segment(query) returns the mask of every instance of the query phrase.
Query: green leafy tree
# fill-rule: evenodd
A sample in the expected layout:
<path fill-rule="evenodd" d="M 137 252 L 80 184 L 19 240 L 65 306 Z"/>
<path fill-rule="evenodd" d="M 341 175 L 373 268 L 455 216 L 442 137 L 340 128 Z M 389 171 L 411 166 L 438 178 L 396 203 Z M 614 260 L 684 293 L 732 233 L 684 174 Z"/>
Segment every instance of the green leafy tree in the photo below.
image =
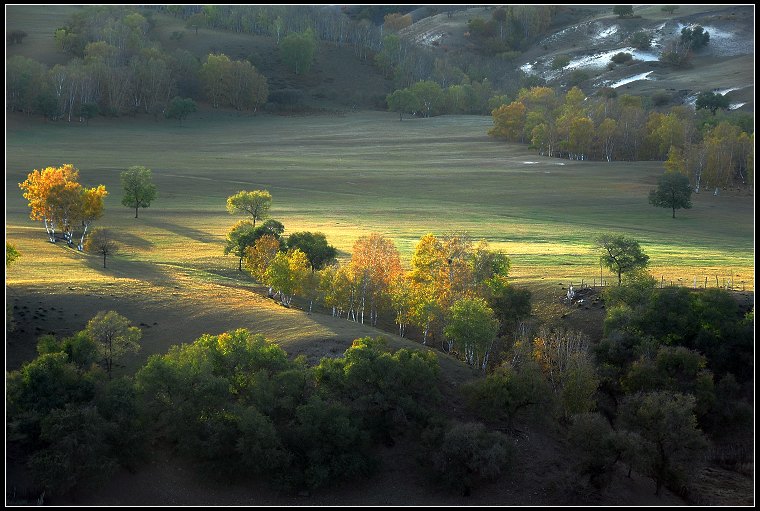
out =
<path fill-rule="evenodd" d="M 689 209 L 692 207 L 691 198 L 692 189 L 688 178 L 682 174 L 674 172 L 664 172 L 658 179 L 658 185 L 656 189 L 650 190 L 649 201 L 653 206 L 672 209 L 672 218 L 675 218 L 675 213 L 676 209 Z"/>
<path fill-rule="evenodd" d="M 709 109 L 713 115 L 716 115 L 717 110 L 720 109 L 727 110 L 730 104 L 727 96 L 711 92 L 700 92 L 697 97 L 695 107 L 697 110 L 702 109 Z"/>
<path fill-rule="evenodd" d="M 408 87 L 403 89 L 399 89 L 390 94 L 386 98 L 388 109 L 391 111 L 399 113 L 399 120 L 402 121 L 404 113 L 413 113 L 421 109 L 421 103 L 418 97 Z"/>
<path fill-rule="evenodd" d="M 309 273 L 309 262 L 306 256 L 300 249 L 296 248 L 285 252 L 278 252 L 268 266 L 265 272 L 265 283 L 276 290 L 280 293 L 281 301 L 285 306 L 289 306 L 294 295 L 299 294 L 302 290 Z"/>
<path fill-rule="evenodd" d="M 242 261 L 246 256 L 246 252 L 249 247 L 253 247 L 258 239 L 265 235 L 270 235 L 279 240 L 281 250 L 284 250 L 284 242 L 280 237 L 285 228 L 278 220 L 268 219 L 262 225 L 255 227 L 253 223 L 248 220 L 243 220 L 234 225 L 227 234 L 226 243 L 224 250 L 224 254 L 234 253 L 239 259 L 238 271 L 242 271 Z"/>
<path fill-rule="evenodd" d="M 6 269 L 16 260 L 20 257 L 20 254 L 14 245 L 6 241 Z"/>
<path fill-rule="evenodd" d="M 493 311 L 483 298 L 465 298 L 456 302 L 451 306 L 449 324 L 445 327 L 444 332 L 449 344 L 449 352 L 454 347 L 464 356 L 465 360 L 470 366 L 479 367 L 485 371 L 487 367 L 489 356 L 499 328 L 498 320 L 494 316 Z"/>
<path fill-rule="evenodd" d="M 628 373 L 621 382 L 625 393 L 645 392 L 660 390 L 665 390 L 693 395 L 696 400 L 695 412 L 699 418 L 703 418 L 715 403 L 715 389 L 712 372 L 706 369 L 707 359 L 697 352 L 682 346 L 660 346 L 655 356 L 651 357 L 644 355 L 632 364 Z"/>
<path fill-rule="evenodd" d="M 168 106 L 165 114 L 166 118 L 179 120 L 180 124 L 188 115 L 197 111 L 197 104 L 190 98 L 182 98 L 178 96 L 172 99 Z"/>
<path fill-rule="evenodd" d="M 588 475 L 592 485 L 597 488 L 601 488 L 609 483 L 611 479 L 611 469 L 620 458 L 621 452 L 616 433 L 606 418 L 599 413 L 587 412 L 573 416 L 568 432 L 568 439 L 578 454 L 576 461 L 581 474 Z"/>
<path fill-rule="evenodd" d="M 313 63 L 316 46 L 316 41 L 313 33 L 310 29 L 302 33 L 292 33 L 287 35 L 282 41 L 280 45 L 280 52 L 283 62 L 293 70 L 295 74 L 302 74 L 308 71 Z"/>
<path fill-rule="evenodd" d="M 649 260 L 649 256 L 644 253 L 640 246 L 638 241 L 622 234 L 604 234 L 596 238 L 595 243 L 596 247 L 602 249 L 601 262 L 609 269 L 618 275 L 618 284 L 622 285 L 622 274 L 644 268 L 648 265 Z"/>
<path fill-rule="evenodd" d="M 297 232 L 289 235 L 287 241 L 288 248 L 298 248 L 306 255 L 310 263 L 312 272 L 319 270 L 335 261 L 337 253 L 337 249 L 327 243 L 326 237 L 323 233 L 317 232 Z"/>
<path fill-rule="evenodd" d="M 255 190 L 253 191 L 241 191 L 227 198 L 227 209 L 230 214 L 241 213 L 250 215 L 253 221 L 254 227 L 258 219 L 259 220 L 266 218 L 269 214 L 269 209 L 271 208 L 272 198 L 271 194 L 266 190 Z"/>
<path fill-rule="evenodd" d="M 42 421 L 40 437 L 48 446 L 36 452 L 30 457 L 29 466 L 36 481 L 41 484 L 47 494 L 61 496 L 76 488 L 90 486 L 106 480 L 115 471 L 118 466 L 108 441 L 108 423 L 97 411 L 96 407 L 90 404 L 68 404 L 63 408 L 55 409 Z"/>
<path fill-rule="evenodd" d="M 99 106 L 95 103 L 84 103 L 80 106 L 79 113 L 79 117 L 86 119 L 86 125 L 89 125 L 89 120 L 99 113 Z"/>
<path fill-rule="evenodd" d="M 643 31 L 639 31 L 631 35 L 630 40 L 631 45 L 636 48 L 642 50 L 647 50 L 651 48 L 651 37 L 647 33 Z"/>
<path fill-rule="evenodd" d="M 128 319 L 114 311 L 101 311 L 89 321 L 85 329 L 86 334 L 97 344 L 99 353 L 105 364 L 106 370 L 110 380 L 114 361 L 119 359 L 129 352 L 137 352 L 140 348 L 139 340 L 142 336 L 140 329 L 136 327 L 130 326 Z"/>
<path fill-rule="evenodd" d="M 429 117 L 437 112 L 444 102 L 445 96 L 440 86 L 436 83 L 429 80 L 417 82 L 410 87 L 410 91 L 417 97 L 420 103 L 422 111 L 425 117 Z"/>
<path fill-rule="evenodd" d="M 199 77 L 205 89 L 206 95 L 211 102 L 213 108 L 219 108 L 224 100 L 226 84 L 224 79 L 228 69 L 231 64 L 229 57 L 223 54 L 209 54 L 200 69 Z"/>
<path fill-rule="evenodd" d="M 671 15 L 680 7 L 676 5 L 666 5 L 661 7 L 661 11 L 667 13 Z"/>
<path fill-rule="evenodd" d="M 708 32 L 706 32 L 702 26 L 698 25 L 692 28 L 690 27 L 684 27 L 681 31 L 680 40 L 692 50 L 696 50 L 708 44 L 710 37 Z"/>
<path fill-rule="evenodd" d="M 571 60 L 570 56 L 566 54 L 561 54 L 563 55 L 558 55 L 552 60 L 551 67 L 553 70 L 557 70 L 562 69 L 569 64 Z"/>
<path fill-rule="evenodd" d="M 120 177 L 124 195 L 122 199 L 122 205 L 135 209 L 135 218 L 138 218 L 138 214 L 139 208 L 144 208 L 149 207 L 152 201 L 156 199 L 157 195 L 156 187 L 152 181 L 152 173 L 151 169 L 141 166 L 132 166 L 121 173 Z"/>
<path fill-rule="evenodd" d="M 542 412 L 551 401 L 551 390 L 538 364 L 530 359 L 516 366 L 505 364 L 497 368 L 483 379 L 463 386 L 463 392 L 470 408 L 482 418 L 504 424 L 508 429 L 512 429 L 515 418 L 532 410 Z"/>
<path fill-rule="evenodd" d="M 247 248 L 253 245 L 258 238 L 256 235 L 256 228 L 253 223 L 247 220 L 242 220 L 233 226 L 227 234 L 226 239 L 226 244 L 224 250 L 225 255 L 232 253 L 239 257 L 238 271 L 242 271 L 242 263 Z"/>
<path fill-rule="evenodd" d="M 351 413 L 349 408 L 342 403 L 323 400 L 315 394 L 304 404 L 297 408 L 295 424 L 286 433 L 288 438 L 287 442 L 295 452 L 297 472 L 303 479 L 299 482 L 312 489 L 324 486 L 337 480 L 341 480 L 352 475 L 369 475 L 375 466 L 367 452 L 368 446 L 368 437 L 360 428 L 355 417 Z"/>
<path fill-rule="evenodd" d="M 638 434 L 641 440 L 637 448 L 639 455 L 634 465 L 656 483 L 656 494 L 659 495 L 662 485 L 675 489 L 685 483 L 698 465 L 695 461 L 701 458 L 707 443 L 702 433 L 698 428 L 696 418 L 694 414 L 695 400 L 694 396 L 665 391 L 638 393 L 623 400 L 620 407 L 619 416 L 620 427 Z"/>
<path fill-rule="evenodd" d="M 410 428 L 425 427 L 440 403 L 440 394 L 435 384 L 440 376 L 437 356 L 431 351 L 424 352 L 403 349 L 391 354 L 384 339 L 366 337 L 354 340 L 341 359 L 323 359 L 315 370 L 315 377 L 319 386 L 329 391 L 331 395 L 349 404 L 355 416 L 361 417 L 365 428 L 371 432 L 375 438 L 385 443 L 392 443 L 398 435 L 409 433 Z"/>

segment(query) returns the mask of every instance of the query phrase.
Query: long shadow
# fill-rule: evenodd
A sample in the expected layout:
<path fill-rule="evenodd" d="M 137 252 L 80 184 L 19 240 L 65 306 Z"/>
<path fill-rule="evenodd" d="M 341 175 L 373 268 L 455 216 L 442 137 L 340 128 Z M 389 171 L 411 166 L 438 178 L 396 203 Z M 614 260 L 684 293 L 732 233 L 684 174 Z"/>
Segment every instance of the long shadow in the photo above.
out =
<path fill-rule="evenodd" d="M 177 235 L 182 236 L 201 242 L 207 242 L 214 240 L 214 236 L 207 232 L 202 231 L 185 226 L 172 223 L 162 220 L 161 221 L 146 218 L 142 221 L 146 224 L 156 228 L 164 229 Z"/>
<path fill-rule="evenodd" d="M 118 251 L 116 254 L 107 256 L 104 267 L 102 255 L 94 254 L 88 255 L 85 259 L 85 265 L 103 275 L 110 276 L 117 278 L 131 278 L 150 282 L 158 285 L 169 286 L 176 282 L 170 272 L 164 270 L 154 263 L 130 260 L 119 257 Z M 121 242 L 121 238 L 117 241 Z"/>
<path fill-rule="evenodd" d="M 120 243 L 126 247 L 128 247 L 140 250 L 146 250 L 150 249 L 155 245 L 152 242 L 142 237 L 120 230 L 118 235 Z"/>

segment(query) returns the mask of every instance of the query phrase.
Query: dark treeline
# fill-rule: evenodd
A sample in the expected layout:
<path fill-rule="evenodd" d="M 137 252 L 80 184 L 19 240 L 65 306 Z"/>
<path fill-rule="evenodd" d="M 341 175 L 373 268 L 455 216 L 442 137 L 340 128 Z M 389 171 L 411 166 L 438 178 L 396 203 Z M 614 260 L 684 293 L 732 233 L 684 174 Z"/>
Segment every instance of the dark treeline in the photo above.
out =
<path fill-rule="evenodd" d="M 393 79 L 396 88 L 407 87 L 420 80 L 432 80 L 442 86 L 488 80 L 500 89 L 513 83 L 519 75 L 511 61 L 525 48 L 548 30 L 555 8 L 544 6 L 515 6 L 494 11 L 492 15 L 496 21 L 483 22 L 487 26 L 495 22 L 501 27 L 496 37 L 501 41 L 500 52 L 482 51 L 476 55 L 447 52 L 444 57 L 438 57 L 414 43 L 405 41 L 395 34 L 387 14 L 383 25 L 372 23 L 372 12 L 350 16 L 344 9 L 334 6 L 168 6 L 160 8 L 171 14 L 185 19 L 188 27 L 206 27 L 274 37 L 278 42 L 290 33 L 301 33 L 311 30 L 319 40 L 353 48 L 357 58 L 374 62 L 386 76 Z M 478 48 L 491 36 L 477 31 L 473 40 Z M 469 23 L 479 25 L 477 18 Z"/>
<path fill-rule="evenodd" d="M 267 80 L 247 61 L 233 61 L 224 55 L 208 55 L 202 61 L 186 50 L 178 49 L 171 53 L 164 51 L 157 42 L 150 39 L 152 24 L 150 14 L 144 15 L 132 7 L 90 6 L 73 15 L 67 25 L 54 30 L 54 37 L 59 50 L 72 56 L 71 61 L 65 65 L 56 65 L 51 69 L 35 60 L 19 56 L 8 58 L 6 69 L 6 89 L 7 107 L 12 111 L 41 114 L 50 119 L 85 120 L 97 114 L 116 116 L 141 114 L 164 115 L 173 98 L 182 97 L 209 101 L 214 107 L 227 106 L 237 109 L 255 109 L 266 103 L 268 95 Z"/>
<path fill-rule="evenodd" d="M 398 87 L 408 87 L 420 81 L 432 81 L 444 88 L 451 88 L 452 106 L 449 112 L 487 114 L 492 106 L 489 102 L 496 89 L 512 89 L 533 84 L 530 79 L 515 71 L 510 59 L 479 55 L 447 53 L 441 58 L 364 19 L 352 19 L 338 7 L 282 6 L 160 6 L 146 8 L 105 6 L 87 6 L 66 20 L 66 24 L 51 31 L 58 49 L 72 57 L 68 64 L 49 67 L 32 59 L 14 55 L 7 62 L 7 109 L 40 115 L 50 119 L 87 120 L 97 114 L 112 116 L 146 114 L 156 117 L 165 113 L 172 99 L 176 97 L 207 101 L 213 106 L 255 110 L 268 101 L 267 80 L 247 61 L 219 61 L 227 56 L 209 55 L 202 58 L 182 48 L 167 53 L 151 36 L 154 26 L 153 13 L 159 11 L 185 19 L 187 29 L 209 28 L 269 36 L 279 44 L 297 35 L 312 34 L 316 39 L 341 46 L 352 47 L 358 58 L 371 62 Z M 535 37 L 538 33 L 528 30 L 523 37 Z M 184 33 L 178 32 L 171 37 L 181 38 Z"/>

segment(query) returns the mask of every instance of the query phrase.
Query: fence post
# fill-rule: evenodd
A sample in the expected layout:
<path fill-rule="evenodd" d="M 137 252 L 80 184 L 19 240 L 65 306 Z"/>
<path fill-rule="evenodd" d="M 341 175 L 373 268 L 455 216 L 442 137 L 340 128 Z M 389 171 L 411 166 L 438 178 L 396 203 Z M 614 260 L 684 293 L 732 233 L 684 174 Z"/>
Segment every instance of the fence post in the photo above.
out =
<path fill-rule="evenodd" d="M 704 288 L 707 289 L 707 282 L 708 278 L 706 275 L 705 279 Z"/>

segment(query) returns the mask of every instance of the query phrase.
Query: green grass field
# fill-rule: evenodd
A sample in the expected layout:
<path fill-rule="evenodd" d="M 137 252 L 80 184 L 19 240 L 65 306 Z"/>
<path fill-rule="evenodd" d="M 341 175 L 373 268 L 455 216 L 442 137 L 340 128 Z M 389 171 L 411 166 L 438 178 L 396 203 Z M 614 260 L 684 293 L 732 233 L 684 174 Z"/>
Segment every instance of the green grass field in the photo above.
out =
<path fill-rule="evenodd" d="M 704 193 L 694 197 L 694 209 L 678 211 L 674 220 L 669 211 L 648 205 L 647 194 L 662 171 L 662 162 L 580 162 L 540 157 L 524 146 L 499 143 L 484 135 L 491 123 L 489 117 L 455 116 L 399 121 L 394 114 L 362 113 L 334 116 L 288 117 L 200 112 L 180 126 L 176 122 L 96 118 L 89 127 L 11 117 L 8 121 L 6 181 L 7 192 L 6 215 L 7 236 L 23 253 L 28 237 L 45 237 L 41 223 L 28 220 L 28 208 L 17 185 L 33 169 L 70 162 L 80 169 L 80 181 L 88 186 L 104 183 L 110 193 L 106 200 L 106 213 L 96 226 L 115 228 L 122 239 L 124 260 L 202 271 L 233 268 L 237 261 L 222 255 L 224 235 L 239 218 L 225 212 L 226 197 L 240 190 L 267 189 L 273 194 L 272 217 L 285 223 L 286 233 L 301 230 L 323 231 L 345 259 L 359 236 L 380 231 L 394 240 L 406 265 L 417 241 L 426 233 L 468 232 L 474 239 L 483 238 L 512 257 L 512 274 L 519 280 L 557 279 L 564 281 L 598 278 L 600 271 L 593 239 L 599 232 L 623 232 L 639 240 L 650 258 L 650 269 L 658 278 L 691 283 L 733 277 L 735 285 L 751 289 L 754 281 L 753 197 L 725 191 L 719 197 Z M 160 196 L 151 207 L 141 211 L 139 220 L 120 203 L 119 172 L 135 164 L 152 168 Z"/>

